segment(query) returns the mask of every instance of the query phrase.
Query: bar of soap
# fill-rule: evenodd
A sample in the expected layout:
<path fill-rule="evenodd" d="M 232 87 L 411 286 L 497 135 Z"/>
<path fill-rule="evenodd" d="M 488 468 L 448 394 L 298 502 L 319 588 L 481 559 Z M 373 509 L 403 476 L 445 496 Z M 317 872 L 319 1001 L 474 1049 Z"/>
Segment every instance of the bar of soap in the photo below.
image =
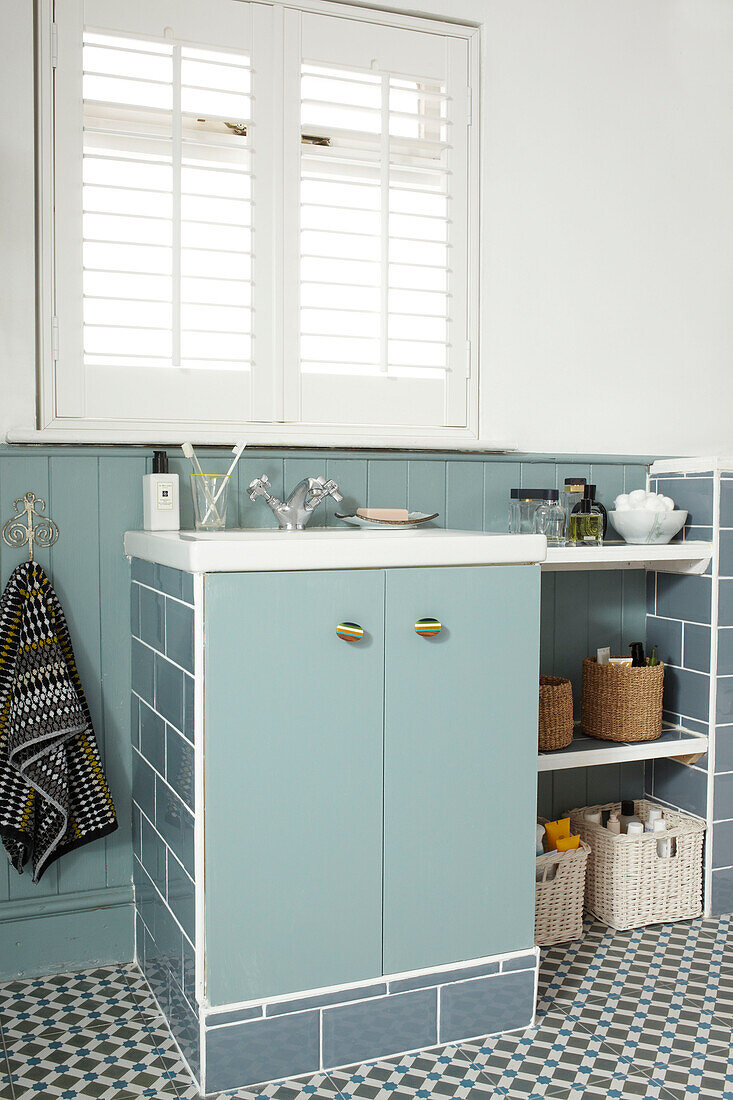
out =
<path fill-rule="evenodd" d="M 356 514 L 361 518 L 378 521 L 389 521 L 396 522 L 408 520 L 408 512 L 406 509 L 394 508 L 358 508 Z"/>

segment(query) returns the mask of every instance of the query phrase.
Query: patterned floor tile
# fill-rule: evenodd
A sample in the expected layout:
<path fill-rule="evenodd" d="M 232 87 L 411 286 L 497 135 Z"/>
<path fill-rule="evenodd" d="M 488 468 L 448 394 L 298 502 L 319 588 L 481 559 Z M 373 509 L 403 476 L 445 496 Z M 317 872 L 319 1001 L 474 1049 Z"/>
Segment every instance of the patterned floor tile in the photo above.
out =
<path fill-rule="evenodd" d="M 581 1024 L 577 1015 L 549 1012 L 540 1019 L 537 1026 L 522 1033 L 488 1038 L 481 1044 L 463 1044 L 462 1049 L 471 1059 L 472 1065 L 478 1067 L 494 1088 L 496 1096 L 526 1098 L 539 1089 L 549 1097 L 561 1093 L 576 1082 L 582 1067 L 588 1060 L 594 1041 L 592 1034 Z M 615 1055 L 598 1049 L 590 1064 L 611 1075 L 618 1064 Z"/>
<path fill-rule="evenodd" d="M 302 1081 L 287 1081 L 267 1085 L 259 1089 L 249 1090 L 239 1090 L 232 1093 L 224 1093 L 216 1100 L 255 1100 L 259 1098 L 270 1100 L 333 1100 L 338 1094 L 338 1088 L 327 1074 L 318 1074 Z"/>
<path fill-rule="evenodd" d="M 8 1043 L 41 1030 L 47 1035 L 77 1030 L 102 1029 L 136 1014 L 137 1004 L 127 982 L 127 967 L 105 967 L 79 973 L 54 975 L 44 979 L 20 980 L 0 985 L 0 1018 Z"/>
<path fill-rule="evenodd" d="M 329 1075 L 337 1090 L 336 1100 L 385 1100 L 396 1097 L 436 1098 L 443 1097 L 458 1100 L 490 1100 L 493 1093 L 491 1083 L 482 1078 L 481 1066 L 470 1064 L 463 1050 L 452 1046 L 339 1071 L 332 1071 Z"/>
<path fill-rule="evenodd" d="M 133 1041 L 133 1024 L 127 1023 L 122 1031 L 128 1036 L 121 1043 L 119 1025 L 108 1031 L 91 1030 L 66 1033 L 55 1039 L 49 1039 L 45 1036 L 26 1038 L 8 1046 L 8 1066 L 15 1100 L 32 1100 L 36 1097 L 93 1100 L 138 1100 L 143 1097 L 175 1099 L 175 1090 L 168 1080 L 156 1050 L 144 1029 L 139 1027 Z"/>

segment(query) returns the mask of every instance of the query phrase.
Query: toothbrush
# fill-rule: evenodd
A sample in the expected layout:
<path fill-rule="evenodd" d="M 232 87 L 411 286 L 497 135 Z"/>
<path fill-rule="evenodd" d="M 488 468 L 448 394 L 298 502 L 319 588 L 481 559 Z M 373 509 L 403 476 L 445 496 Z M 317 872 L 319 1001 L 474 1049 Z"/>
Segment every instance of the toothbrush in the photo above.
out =
<path fill-rule="evenodd" d="M 232 449 L 234 457 L 225 477 L 230 478 L 247 444 L 245 440 L 240 440 Z M 211 511 L 211 507 L 216 505 L 226 485 L 226 480 L 223 480 L 221 485 L 214 496 L 205 517 L 204 522 L 206 522 Z"/>
<path fill-rule="evenodd" d="M 190 461 L 195 473 L 203 479 L 205 477 L 191 442 L 187 442 L 182 445 L 182 450 L 184 454 Z M 213 509 L 217 520 L 220 521 L 220 517 L 213 498 L 212 498 L 204 480 L 202 484 L 204 488 L 204 493 L 208 501 L 208 505 L 206 518 Z"/>

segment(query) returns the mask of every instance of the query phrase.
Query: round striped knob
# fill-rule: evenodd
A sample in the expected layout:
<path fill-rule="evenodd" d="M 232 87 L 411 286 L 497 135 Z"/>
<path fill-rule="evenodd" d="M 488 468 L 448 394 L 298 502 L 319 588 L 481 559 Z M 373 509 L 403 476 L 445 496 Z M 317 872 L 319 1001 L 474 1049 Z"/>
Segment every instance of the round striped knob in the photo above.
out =
<path fill-rule="evenodd" d="M 363 628 L 357 624 L 352 622 L 344 622 L 337 625 L 336 630 L 337 636 L 344 640 L 353 641 L 357 641 L 363 638 L 364 634 Z"/>
<path fill-rule="evenodd" d="M 442 625 L 439 620 L 432 618 L 424 618 L 416 621 L 414 628 L 417 634 L 423 637 L 432 637 L 440 633 L 442 629 Z"/>

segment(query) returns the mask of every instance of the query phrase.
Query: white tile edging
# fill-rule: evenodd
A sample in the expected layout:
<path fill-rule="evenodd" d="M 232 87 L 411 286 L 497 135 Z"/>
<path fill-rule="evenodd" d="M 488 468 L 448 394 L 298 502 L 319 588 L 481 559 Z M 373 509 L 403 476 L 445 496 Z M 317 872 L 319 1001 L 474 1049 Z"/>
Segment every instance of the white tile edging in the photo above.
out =
<path fill-rule="evenodd" d="M 713 481 L 713 554 L 711 562 L 712 576 L 710 674 L 709 697 L 707 773 L 707 836 L 704 851 L 704 914 L 710 916 L 712 908 L 714 824 L 714 800 L 716 771 L 715 762 L 717 707 L 718 631 L 719 609 L 721 478 L 717 469 Z"/>
<path fill-rule="evenodd" d="M 194 724 L 193 728 L 194 748 L 194 806 L 195 952 L 195 994 L 198 1011 L 199 1035 L 200 1087 L 205 1091 L 206 1071 L 205 1017 L 202 1008 L 205 998 L 205 885 L 204 817 L 204 754 L 203 749 L 204 727 L 204 575 L 199 573 L 193 575 L 194 621 Z"/>
<path fill-rule="evenodd" d="M 428 985 L 422 988 L 430 988 L 483 978 L 496 977 L 504 973 L 512 973 L 521 971 L 502 971 L 501 964 L 505 961 L 532 955 L 536 961 L 536 965 L 525 969 L 538 969 L 541 951 L 536 945 L 522 950 L 503 953 L 445 965 L 385 975 L 377 975 L 367 980 L 298 991 L 284 996 L 252 999 L 213 1007 L 202 1002 L 200 1008 L 202 1020 L 212 1019 L 211 1026 L 217 1026 L 214 1019 L 216 1015 L 262 1006 L 286 1004 L 306 998 L 360 989 L 381 982 L 386 983 L 388 992 L 377 996 L 398 996 L 411 990 L 394 993 L 389 992 L 390 982 L 418 977 L 428 977 L 451 970 L 455 975 L 450 981 L 436 982 L 434 986 Z M 460 971 L 495 962 L 499 964 L 499 970 L 494 974 L 475 975 L 470 978 L 461 978 Z M 319 1006 L 328 1009 L 333 1005 Z M 313 1011 L 313 1007 L 301 1011 Z M 234 1021 L 241 1024 L 250 1021 Z M 342 1003 L 356 1003 L 354 1000 Z"/>

